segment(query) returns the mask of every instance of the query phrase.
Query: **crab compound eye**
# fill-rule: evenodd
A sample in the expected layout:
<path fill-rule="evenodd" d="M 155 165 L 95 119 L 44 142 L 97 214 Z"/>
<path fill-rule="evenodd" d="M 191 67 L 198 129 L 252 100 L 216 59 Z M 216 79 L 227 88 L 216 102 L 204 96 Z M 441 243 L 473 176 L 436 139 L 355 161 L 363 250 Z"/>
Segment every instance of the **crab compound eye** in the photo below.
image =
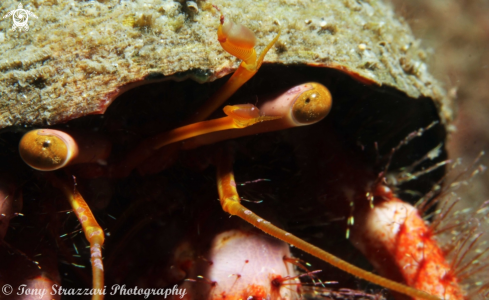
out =
<path fill-rule="evenodd" d="M 324 86 L 320 84 L 316 83 L 308 83 L 311 85 L 311 89 L 305 91 L 298 96 L 292 108 L 292 114 L 296 122 L 300 125 L 307 125 L 315 123 L 321 120 L 329 114 L 332 104 L 332 98 L 330 93 L 328 89 Z"/>
<path fill-rule="evenodd" d="M 69 141 L 70 137 L 62 132 L 56 130 L 44 129 L 30 131 L 23 136 L 19 144 L 19 153 L 25 163 L 35 169 L 43 171 L 51 171 L 64 167 L 72 154 L 69 147 Z"/>

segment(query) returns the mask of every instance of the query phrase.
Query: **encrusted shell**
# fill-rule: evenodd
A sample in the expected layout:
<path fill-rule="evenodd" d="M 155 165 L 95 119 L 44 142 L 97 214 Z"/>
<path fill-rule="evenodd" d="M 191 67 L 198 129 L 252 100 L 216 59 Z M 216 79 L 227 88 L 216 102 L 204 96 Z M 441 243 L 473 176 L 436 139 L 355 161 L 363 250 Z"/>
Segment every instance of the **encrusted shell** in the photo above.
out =
<path fill-rule="evenodd" d="M 29 31 L 11 31 L 12 20 L 7 18 L 0 21 L 1 40 L 0 52 L 0 128 L 12 125 L 49 125 L 89 114 L 103 113 L 113 100 L 133 83 L 142 83 L 159 76 L 190 76 L 199 81 L 212 81 L 237 69 L 238 61 L 223 51 L 215 37 L 220 15 L 212 5 L 218 6 L 226 17 L 244 25 L 256 33 L 258 38 L 258 52 L 281 30 L 280 40 L 266 57 L 265 63 L 305 64 L 340 69 L 367 83 L 392 86 L 413 98 L 428 97 L 434 100 L 445 124 L 452 119 L 448 98 L 438 83 L 427 71 L 424 52 L 404 21 L 399 19 L 388 5 L 376 0 L 295 1 L 289 0 L 263 1 L 197 1 L 198 10 L 184 2 L 165 0 L 58 1 L 36 0 L 24 6 L 39 18 L 29 18 Z M 1 1 L 0 15 L 4 15 L 17 8 L 18 0 Z"/>

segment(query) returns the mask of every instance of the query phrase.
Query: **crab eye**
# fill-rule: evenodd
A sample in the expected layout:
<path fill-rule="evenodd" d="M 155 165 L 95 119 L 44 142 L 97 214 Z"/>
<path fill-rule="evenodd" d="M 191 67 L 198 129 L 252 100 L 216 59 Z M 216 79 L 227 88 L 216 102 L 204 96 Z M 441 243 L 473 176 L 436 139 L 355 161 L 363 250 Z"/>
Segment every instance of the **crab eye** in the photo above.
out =
<path fill-rule="evenodd" d="M 34 130 L 30 131 L 23 136 L 19 144 L 19 149 L 20 155 L 26 164 L 37 170 L 46 171 L 51 171 L 61 168 L 66 165 L 72 155 L 72 152 L 69 146 L 71 138 L 70 136 L 60 131 L 47 129 L 43 129 L 39 130 Z"/>
<path fill-rule="evenodd" d="M 321 120 L 326 116 L 327 116 L 331 108 L 332 102 L 332 98 L 330 93 L 328 89 L 321 84 L 313 83 L 309 83 L 312 88 L 301 93 L 297 98 L 292 107 L 292 114 L 298 126 L 302 125 L 306 125 L 315 123 Z"/>
<path fill-rule="evenodd" d="M 256 57 L 256 53 L 254 47 L 256 43 L 256 38 L 253 32 L 249 29 L 240 24 L 237 24 L 231 21 L 227 20 L 220 26 L 218 30 L 218 40 L 225 51 L 238 58 L 249 63 L 254 63 Z"/>

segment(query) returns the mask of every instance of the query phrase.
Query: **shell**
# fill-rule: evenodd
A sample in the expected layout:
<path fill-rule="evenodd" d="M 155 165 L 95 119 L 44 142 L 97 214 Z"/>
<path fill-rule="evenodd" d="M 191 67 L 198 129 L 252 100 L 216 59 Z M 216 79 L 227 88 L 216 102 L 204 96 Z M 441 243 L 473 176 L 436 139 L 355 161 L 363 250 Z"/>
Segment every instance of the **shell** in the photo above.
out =
<path fill-rule="evenodd" d="M 452 120 L 449 100 L 437 81 L 427 72 L 426 55 L 404 21 L 396 16 L 390 7 L 380 1 L 356 1 L 352 0 L 324 1 L 247 1 L 233 2 L 216 0 L 211 2 L 197 1 L 198 11 L 176 1 L 139 0 L 135 1 L 58 1 L 38 0 L 23 7 L 37 15 L 39 19 L 29 19 L 29 32 L 10 31 L 11 20 L 4 19 L 0 24 L 3 40 L 0 46 L 0 128 L 15 125 L 51 125 L 85 115 L 103 113 L 116 97 L 134 84 L 141 84 L 162 76 L 188 76 L 201 82 L 214 80 L 236 70 L 238 62 L 223 51 L 216 39 L 216 29 L 219 20 L 218 14 L 211 4 L 217 5 L 230 18 L 257 33 L 260 49 L 281 29 L 282 35 L 278 43 L 265 59 L 265 63 L 304 64 L 339 69 L 364 82 L 393 87 L 413 98 L 428 97 L 434 100 L 440 112 L 442 122 L 446 124 Z M 17 7 L 17 0 L 2 1 L 0 11 L 2 15 Z"/>

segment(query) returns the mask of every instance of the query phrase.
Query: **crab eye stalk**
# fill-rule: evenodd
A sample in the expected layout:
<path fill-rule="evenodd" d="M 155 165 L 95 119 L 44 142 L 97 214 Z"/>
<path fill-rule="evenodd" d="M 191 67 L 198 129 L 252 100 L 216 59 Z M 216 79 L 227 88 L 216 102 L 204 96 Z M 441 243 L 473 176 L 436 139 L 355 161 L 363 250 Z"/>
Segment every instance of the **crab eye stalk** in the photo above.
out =
<path fill-rule="evenodd" d="M 274 98 L 269 99 L 265 101 L 259 107 L 261 112 L 268 116 L 282 116 L 282 119 L 276 122 L 277 126 L 266 131 L 282 130 L 288 128 L 314 124 L 320 121 L 328 115 L 331 109 L 332 103 L 332 97 L 328 89 L 320 83 L 310 82 L 296 86 Z"/>
<path fill-rule="evenodd" d="M 282 130 L 289 128 L 310 125 L 318 122 L 325 118 L 330 112 L 332 104 L 332 97 L 328 89 L 324 86 L 318 83 L 311 82 L 299 85 L 292 88 L 281 94 L 272 96 L 259 102 L 258 107 L 249 104 L 245 105 L 233 106 L 225 107 L 224 110 L 227 115 L 233 117 L 236 125 L 244 116 L 249 115 L 250 121 L 245 122 L 247 126 L 241 126 L 241 130 L 229 130 L 217 132 L 208 132 L 207 134 L 197 135 L 190 139 L 186 140 L 183 149 L 191 149 L 225 140 L 267 132 Z M 256 113 L 260 113 L 258 118 Z"/>
<path fill-rule="evenodd" d="M 62 168 L 67 164 L 78 151 L 76 144 L 72 137 L 65 133 L 60 131 L 48 129 L 31 130 L 23 136 L 19 144 L 19 153 L 25 163 L 35 169 L 43 171 L 50 171 Z"/>

